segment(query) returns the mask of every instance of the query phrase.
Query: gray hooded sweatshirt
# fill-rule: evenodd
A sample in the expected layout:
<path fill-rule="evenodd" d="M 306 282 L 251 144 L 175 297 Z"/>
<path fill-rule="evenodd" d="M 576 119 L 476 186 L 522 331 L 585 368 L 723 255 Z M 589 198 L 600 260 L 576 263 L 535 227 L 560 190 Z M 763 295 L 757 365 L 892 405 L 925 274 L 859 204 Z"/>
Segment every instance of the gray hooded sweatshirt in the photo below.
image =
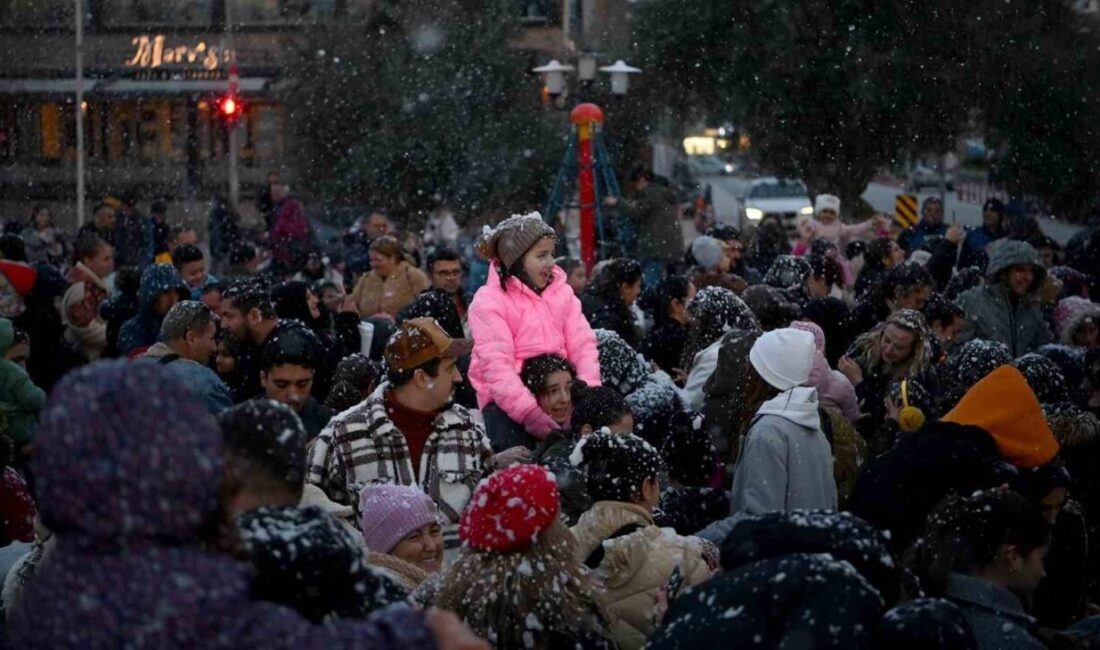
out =
<path fill-rule="evenodd" d="M 816 390 L 808 387 L 795 387 L 764 403 L 759 410 L 745 438 L 733 478 L 731 505 L 731 513 L 761 514 L 766 512 L 802 509 L 837 509 L 837 491 L 833 473 L 833 460 L 830 446 L 821 429 Z"/>

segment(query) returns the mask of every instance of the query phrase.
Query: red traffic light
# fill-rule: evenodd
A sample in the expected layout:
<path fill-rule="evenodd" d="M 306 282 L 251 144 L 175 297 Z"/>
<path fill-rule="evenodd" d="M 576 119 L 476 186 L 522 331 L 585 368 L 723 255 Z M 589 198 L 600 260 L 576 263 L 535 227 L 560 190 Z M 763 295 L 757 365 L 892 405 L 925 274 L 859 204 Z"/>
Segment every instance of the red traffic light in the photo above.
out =
<path fill-rule="evenodd" d="M 217 102 L 218 115 L 221 120 L 229 124 L 234 124 L 240 119 L 244 111 L 244 105 L 240 98 L 233 95 L 224 95 Z"/>

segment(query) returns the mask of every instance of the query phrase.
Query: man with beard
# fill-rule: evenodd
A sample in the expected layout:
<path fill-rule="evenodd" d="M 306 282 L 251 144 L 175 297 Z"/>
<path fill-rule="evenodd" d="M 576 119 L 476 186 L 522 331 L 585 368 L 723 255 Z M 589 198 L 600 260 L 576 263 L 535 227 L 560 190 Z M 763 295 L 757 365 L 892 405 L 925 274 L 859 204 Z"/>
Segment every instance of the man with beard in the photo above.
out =
<path fill-rule="evenodd" d="M 420 486 L 437 503 L 444 520 L 445 548 L 458 548 L 457 522 L 478 482 L 495 468 L 494 456 L 482 425 L 473 420 L 468 410 L 452 401 L 455 386 L 463 381 L 455 360 L 469 352 L 474 342 L 468 339 L 453 339 L 431 318 L 415 318 L 405 322 L 385 347 L 387 378 L 371 396 L 358 405 L 336 416 L 309 447 L 306 481 L 321 488 L 335 502 L 355 507 L 361 485 L 385 483 Z"/>
<path fill-rule="evenodd" d="M 261 354 L 265 344 L 274 337 L 277 330 L 286 326 L 276 315 L 270 292 L 259 280 L 245 279 L 233 283 L 223 292 L 221 306 L 221 326 L 242 349 L 237 361 L 238 381 L 233 387 L 235 401 L 239 402 L 259 396 L 262 390 L 260 376 Z"/>

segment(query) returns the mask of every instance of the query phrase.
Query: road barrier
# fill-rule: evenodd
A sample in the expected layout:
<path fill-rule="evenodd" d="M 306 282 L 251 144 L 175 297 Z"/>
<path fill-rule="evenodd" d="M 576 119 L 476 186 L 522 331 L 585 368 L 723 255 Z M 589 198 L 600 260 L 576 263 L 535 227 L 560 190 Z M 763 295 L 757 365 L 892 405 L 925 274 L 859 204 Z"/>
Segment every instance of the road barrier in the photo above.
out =
<path fill-rule="evenodd" d="M 907 229 L 912 227 L 918 222 L 919 218 L 917 210 L 917 204 L 918 200 L 915 195 L 907 194 L 898 194 L 895 201 L 894 221 L 903 229 Z"/>

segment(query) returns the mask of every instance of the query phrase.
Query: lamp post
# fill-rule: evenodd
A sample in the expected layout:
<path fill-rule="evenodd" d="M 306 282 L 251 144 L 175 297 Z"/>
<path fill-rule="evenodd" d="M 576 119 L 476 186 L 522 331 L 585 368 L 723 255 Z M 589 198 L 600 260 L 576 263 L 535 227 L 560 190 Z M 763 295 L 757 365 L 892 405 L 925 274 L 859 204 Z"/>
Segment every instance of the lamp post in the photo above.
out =
<path fill-rule="evenodd" d="M 603 237 L 600 219 L 600 193 L 610 191 L 612 196 L 618 196 L 618 184 L 599 135 L 605 122 L 605 116 L 601 107 L 587 101 L 588 92 L 583 92 L 579 103 L 571 110 L 570 119 L 575 129 L 575 139 L 572 140 L 548 204 L 548 208 L 560 200 L 559 192 L 567 173 L 572 171 L 571 155 L 575 143 L 576 155 L 576 185 L 580 206 L 580 236 L 579 240 L 582 262 L 590 272 L 597 260 L 597 225 Z M 598 70 L 610 75 L 612 96 L 623 96 L 628 90 L 628 75 L 641 73 L 640 69 L 630 66 L 618 59 L 613 65 L 597 68 L 597 54 L 590 52 L 579 54 L 576 67 L 555 60 L 531 70 L 544 76 L 546 93 L 553 98 L 556 106 L 564 109 L 567 94 L 566 73 L 576 71 L 581 88 L 587 91 L 594 82 Z"/>
<path fill-rule="evenodd" d="M 627 92 L 630 75 L 642 73 L 641 69 L 627 65 L 623 60 L 619 59 L 613 65 L 601 67 L 600 71 L 610 74 L 611 78 L 611 90 L 614 95 L 625 95 Z"/>
<path fill-rule="evenodd" d="M 641 69 L 630 66 L 620 59 L 610 66 L 597 67 L 598 54 L 590 52 L 579 54 L 575 66 L 553 59 L 546 64 L 532 69 L 532 72 L 544 75 L 545 92 L 562 108 L 565 107 L 558 101 L 568 95 L 566 74 L 575 71 L 577 80 L 586 88 L 594 82 L 598 70 L 609 75 L 611 84 L 611 95 L 622 96 L 627 93 L 630 75 L 642 73 Z"/>
<path fill-rule="evenodd" d="M 78 230 L 84 224 L 85 189 L 85 175 L 84 171 L 85 159 L 84 124 L 83 47 L 83 21 L 84 15 L 83 0 L 75 0 L 75 88 L 76 100 L 75 104 L 76 156 L 76 221 Z"/>
<path fill-rule="evenodd" d="M 554 58 L 548 64 L 532 69 L 532 72 L 543 74 L 545 78 L 547 93 L 554 97 L 561 95 L 565 89 L 565 73 L 574 71 L 574 67 L 570 65 L 564 65 Z"/>

